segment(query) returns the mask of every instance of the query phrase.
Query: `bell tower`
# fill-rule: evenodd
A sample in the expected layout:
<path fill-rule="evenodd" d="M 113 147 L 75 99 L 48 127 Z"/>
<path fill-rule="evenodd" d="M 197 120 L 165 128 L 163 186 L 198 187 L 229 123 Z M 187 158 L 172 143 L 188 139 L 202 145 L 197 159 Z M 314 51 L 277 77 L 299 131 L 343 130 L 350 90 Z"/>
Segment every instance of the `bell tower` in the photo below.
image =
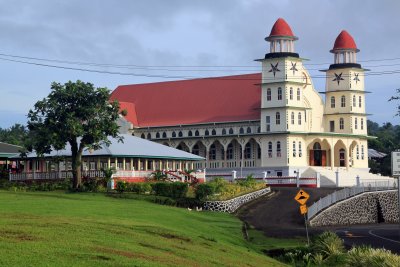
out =
<path fill-rule="evenodd" d="M 325 111 L 325 131 L 339 133 L 348 134 L 367 135 L 367 120 L 365 110 L 365 93 L 367 93 L 364 89 L 364 74 L 365 70 L 356 62 L 356 55 L 359 51 L 353 38 L 347 31 L 343 30 L 336 38 L 333 49 L 329 51 L 334 54 L 334 64 L 331 64 L 328 70 L 326 70 Z"/>

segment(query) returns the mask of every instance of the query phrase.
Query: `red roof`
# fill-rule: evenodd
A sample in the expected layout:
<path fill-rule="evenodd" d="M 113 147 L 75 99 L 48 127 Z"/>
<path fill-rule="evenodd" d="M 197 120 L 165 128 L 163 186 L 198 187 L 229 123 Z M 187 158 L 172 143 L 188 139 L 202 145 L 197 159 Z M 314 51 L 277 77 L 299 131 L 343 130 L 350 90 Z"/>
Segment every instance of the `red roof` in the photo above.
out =
<path fill-rule="evenodd" d="M 341 32 L 336 39 L 334 45 L 333 50 L 342 49 L 356 49 L 357 51 L 357 47 L 355 42 L 353 38 L 347 31 L 343 30 Z"/>
<path fill-rule="evenodd" d="M 286 21 L 282 18 L 278 18 L 278 19 L 273 26 L 270 33 L 269 37 L 278 36 L 289 36 L 294 37 L 294 35 L 291 29 L 291 28 Z"/>
<path fill-rule="evenodd" d="M 210 78 L 164 82 L 118 86 L 111 95 L 111 100 L 120 100 L 121 109 L 127 109 L 128 114 L 125 118 L 134 125 L 139 127 L 162 126 L 168 126 L 188 124 L 253 120 L 260 120 L 261 92 L 261 87 L 258 85 L 261 81 L 261 73 L 251 74 Z"/>

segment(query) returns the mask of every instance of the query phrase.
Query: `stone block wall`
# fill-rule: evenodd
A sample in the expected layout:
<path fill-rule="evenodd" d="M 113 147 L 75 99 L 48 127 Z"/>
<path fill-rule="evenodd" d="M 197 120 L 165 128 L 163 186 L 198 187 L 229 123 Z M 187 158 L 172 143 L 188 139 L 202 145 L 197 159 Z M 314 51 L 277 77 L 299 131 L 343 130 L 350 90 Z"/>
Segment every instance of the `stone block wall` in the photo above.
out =
<path fill-rule="evenodd" d="M 221 212 L 225 212 L 232 213 L 236 211 L 239 207 L 248 202 L 264 195 L 271 192 L 271 191 L 270 187 L 240 196 L 229 200 L 223 201 L 206 201 L 203 206 L 204 211 L 205 210 Z"/>
<path fill-rule="evenodd" d="M 337 203 L 318 214 L 310 220 L 310 225 L 315 226 L 350 225 L 355 224 L 367 224 L 385 222 L 392 223 L 399 222 L 398 201 L 398 194 L 396 190 L 389 191 L 367 192 Z"/>

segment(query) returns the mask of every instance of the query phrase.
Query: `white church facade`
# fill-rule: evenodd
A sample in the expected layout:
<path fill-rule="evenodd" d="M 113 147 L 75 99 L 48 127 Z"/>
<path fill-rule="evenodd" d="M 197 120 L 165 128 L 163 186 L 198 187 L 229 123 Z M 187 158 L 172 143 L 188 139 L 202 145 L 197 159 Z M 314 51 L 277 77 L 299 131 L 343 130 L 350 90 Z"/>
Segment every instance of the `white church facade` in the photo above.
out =
<path fill-rule="evenodd" d="M 120 100 L 121 108 L 128 111 L 123 128 L 136 136 L 148 139 L 204 157 L 205 161 L 196 163 L 196 168 L 203 169 L 213 173 L 226 173 L 236 170 L 246 174 L 266 172 L 270 176 L 294 176 L 298 173 L 303 176 L 309 176 L 319 172 L 329 177 L 339 170 L 350 175 L 357 173 L 368 174 L 368 145 L 367 118 L 365 103 L 364 76 L 365 71 L 356 60 L 357 46 L 348 32 L 342 31 L 337 38 L 331 51 L 334 57 L 333 63 L 326 71 L 326 89 L 320 93 L 314 88 L 311 77 L 303 63 L 303 59 L 295 51 L 294 43 L 297 39 L 288 24 L 280 17 L 273 26 L 270 35 L 264 39 L 270 43 L 269 51 L 264 58 L 258 60 L 262 67 L 261 73 L 167 82 L 119 86 L 112 94 L 112 99 Z"/>

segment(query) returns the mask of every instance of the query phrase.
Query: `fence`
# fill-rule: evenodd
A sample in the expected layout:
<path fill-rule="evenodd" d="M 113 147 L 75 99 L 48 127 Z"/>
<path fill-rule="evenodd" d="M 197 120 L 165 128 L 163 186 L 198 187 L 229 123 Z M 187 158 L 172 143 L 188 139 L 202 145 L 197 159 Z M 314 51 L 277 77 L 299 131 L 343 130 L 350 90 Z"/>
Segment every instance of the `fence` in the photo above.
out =
<path fill-rule="evenodd" d="M 390 180 L 378 181 L 365 181 L 356 186 L 342 189 L 334 192 L 324 197 L 317 201 L 308 208 L 307 216 L 309 220 L 321 211 L 338 202 L 349 198 L 354 196 L 365 192 L 378 191 L 393 189 L 397 188 L 397 185 L 394 179 Z"/>

